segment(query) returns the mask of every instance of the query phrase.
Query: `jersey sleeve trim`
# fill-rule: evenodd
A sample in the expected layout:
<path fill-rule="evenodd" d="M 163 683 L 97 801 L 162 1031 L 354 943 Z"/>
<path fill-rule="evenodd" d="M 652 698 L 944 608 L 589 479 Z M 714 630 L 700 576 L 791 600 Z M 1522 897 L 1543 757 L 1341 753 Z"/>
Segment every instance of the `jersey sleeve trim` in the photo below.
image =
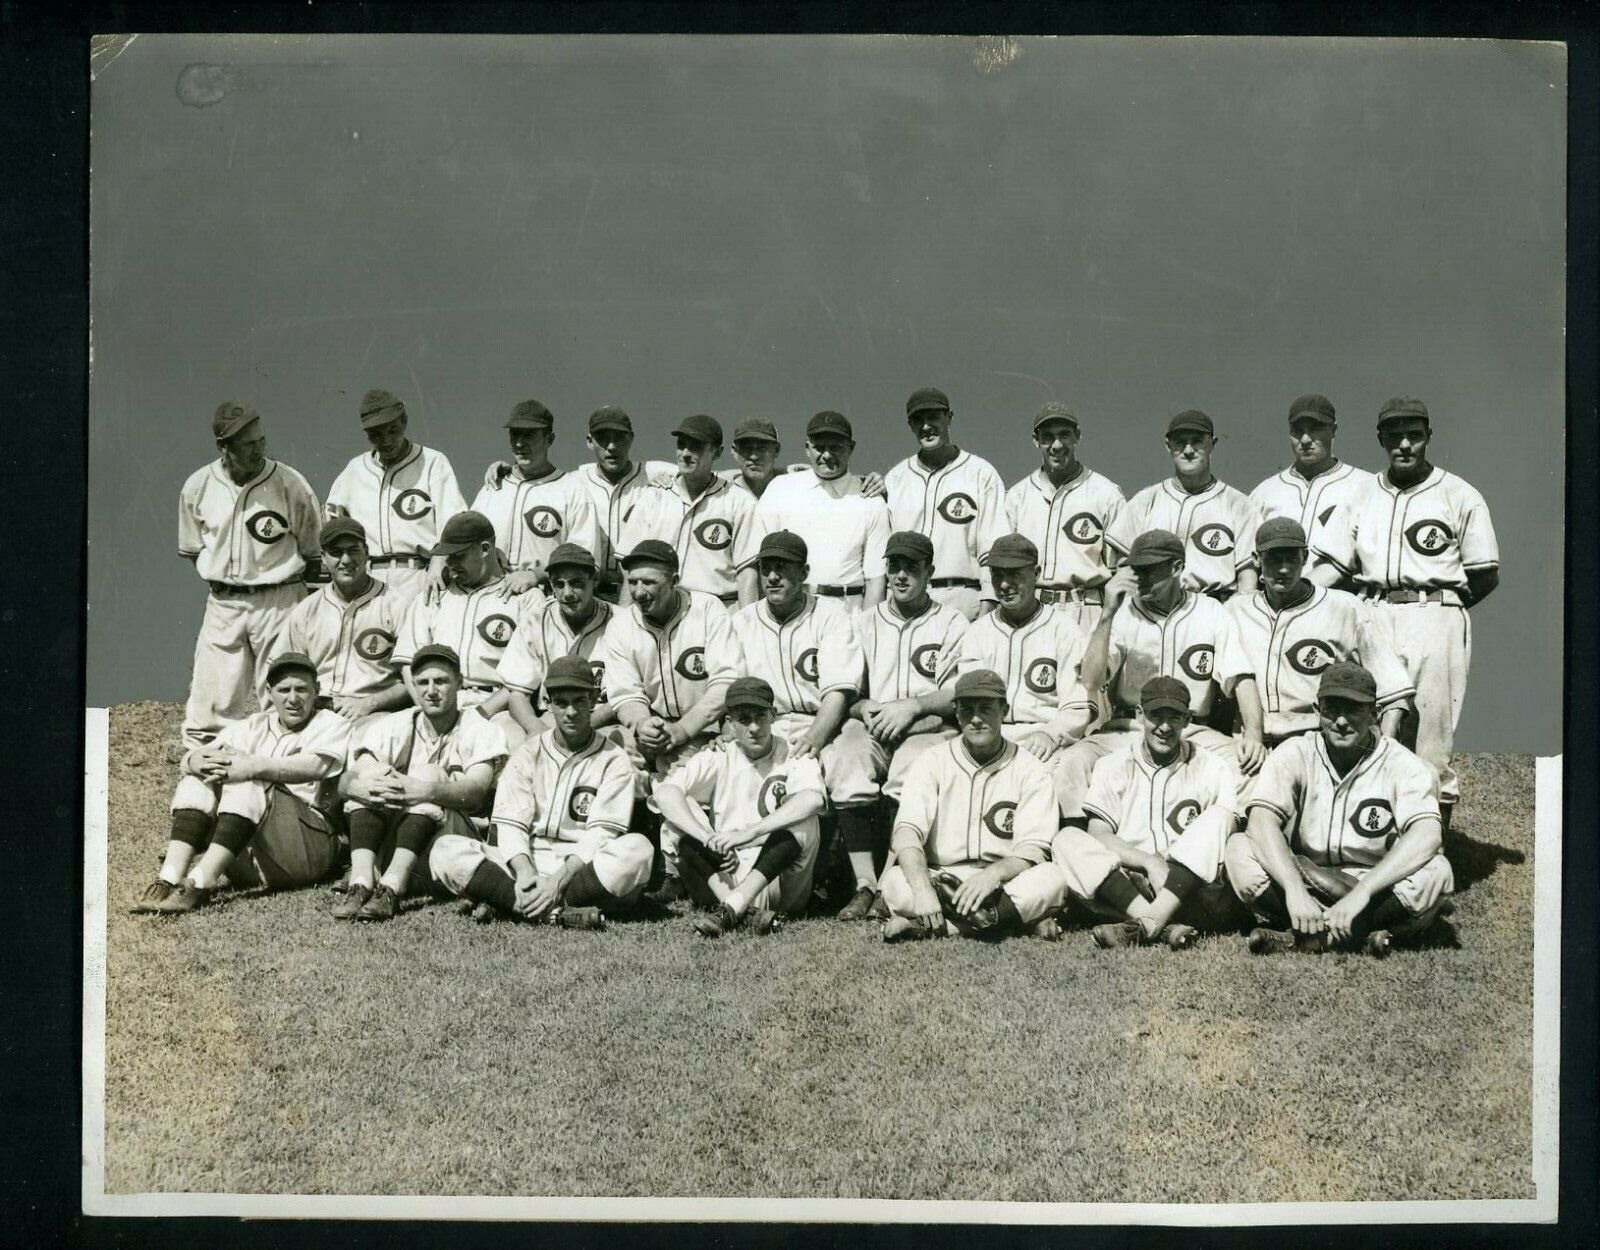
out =
<path fill-rule="evenodd" d="M 1263 807 L 1280 817 L 1284 822 L 1288 822 L 1293 814 L 1270 800 L 1260 797 L 1251 797 L 1245 804 L 1246 814 L 1251 809 L 1258 807 Z"/>
<path fill-rule="evenodd" d="M 1119 826 L 1119 821 L 1115 815 L 1087 800 L 1082 800 L 1080 804 L 1082 811 L 1087 815 L 1103 821 L 1110 826 L 1111 830 L 1115 833 Z"/>

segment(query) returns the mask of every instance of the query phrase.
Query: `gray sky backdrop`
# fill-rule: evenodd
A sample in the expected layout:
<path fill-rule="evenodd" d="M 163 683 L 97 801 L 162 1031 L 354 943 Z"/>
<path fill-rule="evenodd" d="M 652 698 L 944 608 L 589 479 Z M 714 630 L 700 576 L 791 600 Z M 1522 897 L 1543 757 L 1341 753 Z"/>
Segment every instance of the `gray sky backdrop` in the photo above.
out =
<path fill-rule="evenodd" d="M 992 460 L 1010 482 L 1034 466 L 1028 417 L 1047 398 L 1067 400 L 1084 420 L 1083 458 L 1132 492 L 1170 471 L 1159 436 L 1170 413 L 1199 406 L 1218 421 L 1220 476 L 1244 490 L 1287 461 L 1286 404 L 1299 392 L 1324 391 L 1340 410 L 1340 455 L 1376 469 L 1375 412 L 1390 394 L 1418 394 L 1435 414 L 1434 458 L 1487 496 L 1502 544 L 1502 590 L 1473 614 L 1476 654 L 1459 747 L 1548 753 L 1561 749 L 1565 62 L 1559 47 L 1438 41 L 1022 40 L 1010 46 L 957 38 L 140 38 L 97 72 L 93 90 L 89 700 L 182 699 L 205 590 L 176 550 L 176 498 L 185 475 L 214 455 L 208 415 L 224 397 L 249 401 L 264 415 L 271 454 L 302 470 L 322 497 L 342 463 L 363 448 L 356 399 L 377 384 L 406 400 L 415 437 L 448 453 L 469 499 L 518 399 L 540 397 L 558 415 L 557 459 L 578 460 L 587 412 L 609 401 L 634 414 L 640 453 L 668 455 L 672 421 L 691 412 L 774 418 L 794 459 L 810 412 L 837 407 L 856 422 L 859 465 L 883 469 L 908 452 L 902 402 L 915 386 L 937 384 L 953 397 L 959 441 Z"/>

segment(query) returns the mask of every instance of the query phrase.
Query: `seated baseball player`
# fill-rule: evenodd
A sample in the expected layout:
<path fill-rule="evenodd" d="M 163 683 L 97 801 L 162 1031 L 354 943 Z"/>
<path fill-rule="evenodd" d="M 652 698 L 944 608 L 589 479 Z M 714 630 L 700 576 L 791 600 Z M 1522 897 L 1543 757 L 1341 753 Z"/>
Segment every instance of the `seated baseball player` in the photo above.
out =
<path fill-rule="evenodd" d="M 1237 894 L 1263 922 L 1248 938 L 1252 953 L 1302 948 L 1360 948 L 1378 957 L 1387 953 L 1393 939 L 1418 935 L 1435 921 L 1453 888 L 1453 872 L 1442 848 L 1438 776 L 1425 761 L 1376 729 L 1376 683 L 1368 669 L 1348 662 L 1329 665 L 1318 682 L 1319 733 L 1292 737 L 1274 749 L 1246 796 L 1247 829 L 1230 837 L 1225 852 L 1228 879 Z"/>
<path fill-rule="evenodd" d="M 889 942 L 960 932 L 966 936 L 997 937 L 1029 927 L 1061 908 L 1067 890 L 1079 891 L 1081 883 L 1067 875 L 1081 868 L 1103 882 L 1117 869 L 1115 856 L 1078 830 L 1066 830 L 1083 842 L 1060 870 L 1047 862 L 1058 822 L 1044 764 L 1003 736 L 1008 687 L 996 671 L 977 668 L 961 675 L 954 685 L 954 705 L 960 735 L 921 755 L 909 772 L 891 840 L 892 863 L 882 875 L 882 894 L 891 914 L 882 935 Z"/>
<path fill-rule="evenodd" d="M 807 544 L 799 535 L 780 529 L 764 536 L 756 558 L 762 600 L 735 613 L 731 622 L 742 656 L 742 673 L 767 680 L 776 694 L 774 732 L 789 744 L 791 759 L 817 758 L 855 881 L 854 894 L 837 916 L 845 921 L 866 918 L 878 900 L 876 860 L 882 855 L 875 811 L 880 773 L 865 723 L 847 718 L 851 703 L 858 696 L 865 662 L 852 622 L 853 613 L 835 598 L 825 598 L 806 591 L 810 570 Z"/>
<path fill-rule="evenodd" d="M 366 533 L 361 523 L 345 515 L 324 523 L 320 535 L 324 568 L 330 572 L 330 583 L 302 600 L 289 615 L 279 642 L 283 649 L 309 655 L 318 667 L 319 703 L 353 722 L 409 705 L 411 698 L 392 658 L 407 607 L 399 592 L 370 574 Z"/>
<path fill-rule="evenodd" d="M 496 776 L 509 751 L 503 733 L 476 709 L 459 707 L 461 675 L 458 655 L 448 646 L 428 643 L 411 657 L 411 680 L 419 706 L 377 717 L 353 742 L 339 785 L 350 837 L 351 869 L 347 893 L 332 911 L 335 918 L 385 922 L 397 914 L 400 900 L 413 888 L 432 889 L 427 854 L 433 840 L 444 832 L 476 836 L 474 820 L 483 814 Z"/>
<path fill-rule="evenodd" d="M 631 907 L 643 891 L 651 874 L 654 849 L 645 835 L 629 831 L 634 795 L 634 772 L 625 750 L 593 729 L 592 717 L 597 701 L 597 683 L 589 662 L 571 654 L 551 661 L 543 683 L 552 722 L 550 732 L 526 740 L 510 757 L 498 782 L 492 814 L 493 844 L 463 828 L 438 836 L 429 854 L 429 871 L 440 886 L 465 900 L 474 919 L 484 923 L 502 917 L 582 929 L 604 928 L 604 915 Z"/>
<path fill-rule="evenodd" d="M 1173 677 L 1156 676 L 1141 689 L 1142 739 L 1099 761 L 1082 804 L 1087 834 L 1111 852 L 1141 891 L 1122 912 L 1118 922 L 1098 925 L 1091 931 L 1094 942 L 1103 948 L 1143 945 L 1158 941 L 1176 950 L 1190 945 L 1199 932 L 1237 929 L 1242 915 L 1222 873 L 1224 845 L 1235 827 L 1240 779 L 1235 767 L 1200 749 L 1184 737 L 1191 718 L 1188 687 Z M 1064 842 L 1057 858 L 1064 861 L 1075 852 Z"/>
<path fill-rule="evenodd" d="M 235 888 L 261 884 L 272 890 L 312 884 L 328 874 L 338 859 L 339 845 L 327 813 L 326 785 L 343 768 L 351 722 L 327 709 L 318 709 L 317 665 L 305 654 L 283 652 L 269 663 L 266 676 L 269 707 L 225 726 L 213 742 L 190 749 L 183 757 L 181 777 L 172 802 L 171 832 L 163 867 L 130 910 L 136 913 L 184 914 L 208 903 L 224 877 Z"/>
<path fill-rule="evenodd" d="M 729 687 L 724 705 L 731 737 L 677 764 L 653 791 L 663 818 L 677 831 L 678 864 L 691 900 L 708 911 L 695 917 L 696 930 L 713 938 L 738 927 L 765 933 L 772 929 L 776 913 L 794 914 L 804 910 L 810 895 L 820 836 L 818 819 L 826 800 L 822 774 L 815 757 L 796 758 L 788 742 L 773 733 L 775 698 L 773 688 L 761 678 L 739 677 Z"/>
<path fill-rule="evenodd" d="M 563 655 L 574 654 L 592 662 L 599 688 L 591 722 L 597 730 L 616 723 L 615 711 L 605 700 L 603 663 L 596 652 L 615 611 L 612 605 L 597 597 L 598 567 L 592 552 L 573 544 L 563 544 L 550 551 L 546 567 L 550 588 L 549 599 L 529 600 L 530 610 L 521 618 L 501 658 L 496 675 L 510 695 L 509 713 L 527 735 L 543 733 L 549 724 L 540 688 L 551 661 Z"/>

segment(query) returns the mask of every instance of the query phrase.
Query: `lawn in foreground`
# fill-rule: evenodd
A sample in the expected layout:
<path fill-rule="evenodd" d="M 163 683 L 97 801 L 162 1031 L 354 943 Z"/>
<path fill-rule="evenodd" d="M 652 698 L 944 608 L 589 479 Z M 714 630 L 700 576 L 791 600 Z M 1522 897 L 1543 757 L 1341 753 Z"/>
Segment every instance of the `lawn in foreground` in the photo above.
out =
<path fill-rule="evenodd" d="M 126 916 L 164 844 L 178 707 L 136 703 L 111 711 L 106 1131 L 108 1192 L 793 1196 L 1054 1201 L 1297 1201 L 1530 1197 L 1533 765 L 1527 757 L 1460 758 L 1465 796 L 1454 858 L 1459 906 L 1436 945 L 1380 961 L 1345 955 L 1251 958 L 1238 938 L 1205 938 L 1193 951 L 1094 951 L 1083 933 L 1055 945 L 1017 939 L 997 946 L 957 940 L 885 948 L 874 926 L 805 919 L 768 938 L 698 939 L 683 912 L 594 934 L 470 923 L 445 906 L 423 906 L 384 926 L 334 923 L 327 890 L 238 897 L 184 919 Z"/>

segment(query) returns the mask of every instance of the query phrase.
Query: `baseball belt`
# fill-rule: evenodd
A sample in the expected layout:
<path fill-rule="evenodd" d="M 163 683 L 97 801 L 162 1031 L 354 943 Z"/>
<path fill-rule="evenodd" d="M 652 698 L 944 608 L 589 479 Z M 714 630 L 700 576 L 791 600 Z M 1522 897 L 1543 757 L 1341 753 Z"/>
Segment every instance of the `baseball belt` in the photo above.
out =
<path fill-rule="evenodd" d="M 298 578 L 289 581 L 258 585 L 232 584 L 209 580 L 207 584 L 211 593 L 219 595 L 252 595 L 274 591 L 286 586 L 300 584 Z"/>
<path fill-rule="evenodd" d="M 947 588 L 958 587 L 972 589 L 981 589 L 981 584 L 978 579 L 965 577 L 947 577 L 930 579 L 929 585 L 934 588 Z"/>
<path fill-rule="evenodd" d="M 1062 586 L 1037 586 L 1037 596 L 1043 603 L 1054 603 L 1074 601 L 1089 605 L 1103 605 L 1104 599 L 1103 590 L 1100 586 L 1086 587 Z"/>
<path fill-rule="evenodd" d="M 812 588 L 815 594 L 831 597 L 848 597 L 863 594 L 864 586 L 859 584 L 850 586 L 830 585 L 817 585 Z"/>
<path fill-rule="evenodd" d="M 1445 589 L 1391 588 L 1373 592 L 1369 597 L 1393 604 L 1435 602 L 1458 607 L 1461 602 L 1459 594 L 1455 590 Z"/>
<path fill-rule="evenodd" d="M 427 557 L 411 554 L 381 554 L 370 557 L 369 564 L 373 566 L 399 565 L 415 568 L 426 568 L 430 562 Z"/>

